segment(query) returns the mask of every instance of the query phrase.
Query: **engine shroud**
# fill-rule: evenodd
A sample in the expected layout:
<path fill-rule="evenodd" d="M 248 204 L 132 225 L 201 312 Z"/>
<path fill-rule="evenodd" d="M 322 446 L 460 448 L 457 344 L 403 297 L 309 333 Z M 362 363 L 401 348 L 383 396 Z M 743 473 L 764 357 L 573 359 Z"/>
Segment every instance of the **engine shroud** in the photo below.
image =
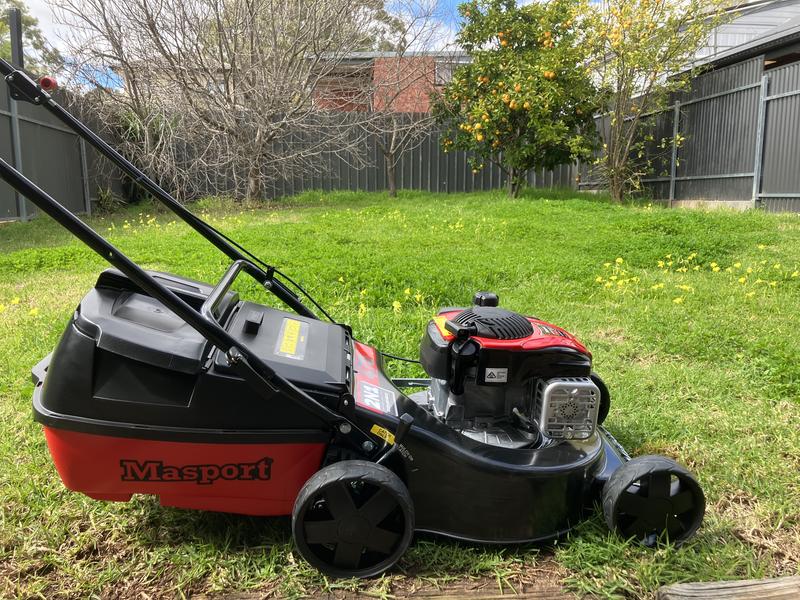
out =
<path fill-rule="evenodd" d="M 586 439 L 594 433 L 602 393 L 592 379 L 590 353 L 574 336 L 563 329 L 533 317 L 527 317 L 493 306 L 474 306 L 466 309 L 444 309 L 429 322 L 422 340 L 420 354 L 422 366 L 433 380 L 425 399 L 429 410 L 451 427 L 472 438 L 488 444 L 506 447 L 531 447 L 556 440 Z"/>

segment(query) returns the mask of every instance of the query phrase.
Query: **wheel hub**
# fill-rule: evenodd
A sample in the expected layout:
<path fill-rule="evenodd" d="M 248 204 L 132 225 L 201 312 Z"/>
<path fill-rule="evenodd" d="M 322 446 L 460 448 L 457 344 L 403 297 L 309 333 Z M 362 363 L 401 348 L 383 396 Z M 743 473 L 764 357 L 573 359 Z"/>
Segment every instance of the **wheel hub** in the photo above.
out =
<path fill-rule="evenodd" d="M 343 518 L 340 522 L 338 528 L 338 535 L 341 540 L 348 543 L 362 543 L 367 540 L 371 531 L 372 527 L 368 520 L 362 516 L 356 514 L 349 517 Z"/>

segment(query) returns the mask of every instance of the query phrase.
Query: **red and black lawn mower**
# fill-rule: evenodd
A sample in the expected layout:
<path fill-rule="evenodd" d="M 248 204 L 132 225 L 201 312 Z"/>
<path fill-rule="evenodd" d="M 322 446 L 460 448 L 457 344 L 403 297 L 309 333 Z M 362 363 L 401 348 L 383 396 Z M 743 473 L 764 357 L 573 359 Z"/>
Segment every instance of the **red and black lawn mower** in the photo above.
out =
<path fill-rule="evenodd" d="M 407 549 L 416 530 L 481 543 L 518 543 L 552 539 L 569 531 L 600 501 L 608 526 L 649 546 L 665 539 L 677 544 L 694 535 L 702 522 L 705 502 L 700 486 L 689 472 L 666 457 L 649 456 L 631 459 L 602 425 L 611 405 L 607 387 L 592 370 L 591 354 L 573 335 L 554 325 L 499 308 L 497 295 L 479 291 L 470 307 L 441 309 L 423 332 L 419 360 L 430 379 L 389 379 L 381 351 L 356 340 L 349 325 L 320 320 L 300 297 L 327 313 L 290 279 L 199 219 L 54 101 L 41 85 L 3 61 L 0 67 L 15 99 L 43 106 L 234 261 L 216 286 L 142 269 L 1 158 L 0 177 L 116 267 L 104 272 L 76 309 L 56 349 L 33 369 L 35 419 L 42 423 L 52 457 L 65 486 L 99 500 L 128 501 L 132 494 L 155 494 L 167 506 L 258 515 L 291 515 L 293 535 L 300 554 L 320 571 L 333 576 L 371 577 L 391 567 Z M 292 309 L 288 312 L 241 300 L 230 288 L 244 272 Z"/>

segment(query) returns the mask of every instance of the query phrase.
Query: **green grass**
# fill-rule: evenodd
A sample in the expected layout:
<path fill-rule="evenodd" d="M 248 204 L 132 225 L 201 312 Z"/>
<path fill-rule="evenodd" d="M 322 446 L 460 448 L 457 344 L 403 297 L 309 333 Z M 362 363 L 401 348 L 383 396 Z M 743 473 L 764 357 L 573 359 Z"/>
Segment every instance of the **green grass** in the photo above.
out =
<path fill-rule="evenodd" d="M 0 597 L 171 597 L 226 590 L 256 590 L 299 596 L 318 591 L 359 590 L 380 596 L 402 593 L 418 585 L 489 577 L 505 590 L 554 560 L 570 589 L 606 597 L 649 597 L 660 585 L 679 581 L 758 577 L 797 573 L 800 548 L 800 278 L 800 216 L 667 210 L 656 207 L 615 206 L 594 197 L 530 192 L 516 201 L 498 194 L 442 195 L 407 193 L 393 200 L 379 194 L 304 194 L 283 207 L 240 210 L 222 201 L 208 201 L 195 208 L 206 212 L 213 223 L 305 284 L 338 319 L 351 323 L 359 338 L 392 353 L 414 355 L 425 323 L 438 306 L 466 304 L 477 289 L 498 291 L 504 307 L 543 317 L 576 333 L 593 350 L 596 367 L 612 389 L 612 410 L 606 424 L 632 453 L 664 453 L 686 464 L 698 475 L 708 495 L 707 519 L 697 538 L 682 548 L 643 549 L 616 538 L 596 516 L 554 546 L 514 548 L 468 546 L 427 538 L 418 542 L 390 575 L 366 583 L 324 580 L 292 553 L 287 522 L 161 508 L 153 498 L 137 497 L 128 504 L 99 503 L 63 489 L 49 458 L 40 429 L 31 419 L 29 369 L 54 346 L 68 318 L 105 263 L 44 216 L 30 223 L 0 225 L 0 503 Z M 133 257 L 148 266 L 206 280 L 217 280 L 227 261 L 172 217 L 146 205 L 90 223 Z M 407 365 L 396 373 L 420 374 Z"/>

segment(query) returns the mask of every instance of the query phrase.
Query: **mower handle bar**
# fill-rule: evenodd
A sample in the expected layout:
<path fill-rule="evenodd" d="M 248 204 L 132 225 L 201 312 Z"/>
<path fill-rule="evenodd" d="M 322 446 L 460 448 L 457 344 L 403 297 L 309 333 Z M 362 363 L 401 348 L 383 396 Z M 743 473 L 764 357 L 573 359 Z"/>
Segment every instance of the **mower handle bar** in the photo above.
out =
<path fill-rule="evenodd" d="M 248 259 L 243 253 L 212 227 L 189 210 L 83 123 L 63 108 L 38 84 L 23 71 L 17 69 L 4 59 L 0 58 L 0 72 L 9 86 L 12 98 L 19 101 L 26 101 L 44 108 L 113 163 L 126 174 L 140 187 L 149 193 L 231 259 L 235 261 Z M 267 289 L 298 314 L 314 319 L 318 318 L 284 283 L 274 277 L 274 270 L 270 268 L 265 271 L 251 262 L 253 268 L 261 272 L 258 278 Z"/>
<path fill-rule="evenodd" d="M 244 270 L 260 283 L 267 285 L 270 283 L 262 280 L 263 271 L 251 262 L 246 260 L 237 260 L 231 264 L 215 287 L 213 289 L 203 304 L 200 310 L 201 315 L 207 320 L 216 322 L 215 312 L 220 302 L 228 291 L 239 274 Z"/>
<path fill-rule="evenodd" d="M 162 303 L 219 350 L 224 352 L 230 365 L 266 401 L 272 401 L 272 394 L 278 391 L 319 418 L 355 448 L 368 454 L 366 442 L 373 442 L 358 426 L 345 416 L 325 406 L 283 377 L 245 346 L 241 344 L 213 319 L 209 319 L 157 280 L 0 156 L 0 177 L 20 194 L 28 199 L 109 263 L 118 269 L 143 291 Z M 143 174 L 141 180 L 159 191 L 158 198 L 224 252 L 233 254 L 237 258 L 211 293 L 205 304 L 216 305 L 241 270 L 245 270 L 272 291 L 283 288 L 286 294 L 305 310 L 296 312 L 312 318 L 316 318 L 296 297 L 277 280 L 249 261 L 217 234 L 203 221 L 198 219 Z M 0 71 L 5 75 L 12 92 L 12 97 L 43 105 L 74 130 L 97 148 L 121 167 L 128 165 L 131 171 L 139 172 L 136 168 L 59 105 L 23 72 L 14 69 L 4 60 L 0 58 Z"/>

